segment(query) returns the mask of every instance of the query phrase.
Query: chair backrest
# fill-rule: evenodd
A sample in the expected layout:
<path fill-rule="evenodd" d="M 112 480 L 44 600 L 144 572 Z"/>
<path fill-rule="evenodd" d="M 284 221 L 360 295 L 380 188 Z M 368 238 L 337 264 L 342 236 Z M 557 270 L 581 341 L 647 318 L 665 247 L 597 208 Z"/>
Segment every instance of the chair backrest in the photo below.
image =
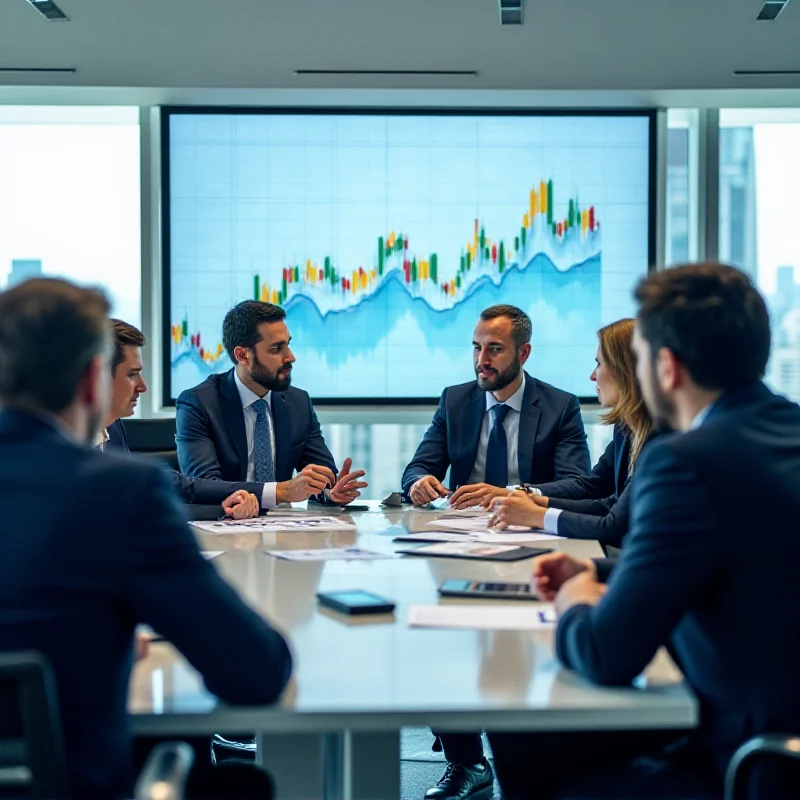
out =
<path fill-rule="evenodd" d="M 185 800 L 185 787 L 194 758 L 194 752 L 188 744 L 179 742 L 165 742 L 156 746 L 147 761 L 137 781 L 135 791 L 135 800 Z"/>
<path fill-rule="evenodd" d="M 762 734 L 751 738 L 739 747 L 731 759 L 725 775 L 724 800 L 738 800 L 751 797 L 762 798 L 800 797 L 800 737 L 784 734 Z"/>
<path fill-rule="evenodd" d="M 68 796 L 68 783 L 55 681 L 50 663 L 41 653 L 27 652 L 0 654 L 0 797 L 24 797 L 33 800 L 66 800 Z"/>

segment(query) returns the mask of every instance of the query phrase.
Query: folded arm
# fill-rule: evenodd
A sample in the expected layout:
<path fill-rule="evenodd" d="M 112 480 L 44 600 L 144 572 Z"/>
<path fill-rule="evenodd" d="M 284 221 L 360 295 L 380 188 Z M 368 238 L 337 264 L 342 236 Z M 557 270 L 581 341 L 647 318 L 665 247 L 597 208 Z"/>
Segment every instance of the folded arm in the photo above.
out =
<path fill-rule="evenodd" d="M 559 622 L 556 638 L 557 653 L 562 662 L 590 679 L 602 684 L 626 684 L 643 671 L 660 647 L 667 644 L 674 629 L 696 597 L 716 576 L 715 566 L 722 550 L 721 534 L 710 506 L 708 492 L 691 466 L 671 449 L 662 445 L 653 448 L 642 458 L 633 487 L 631 532 L 622 557 L 610 578 L 607 592 L 598 605 L 575 605 L 564 612 Z"/>
<path fill-rule="evenodd" d="M 193 535 L 183 520 L 164 477 L 156 471 L 141 492 L 151 502 L 138 505 L 139 517 L 134 527 L 135 534 L 124 542 L 129 562 L 125 572 L 124 599 L 136 621 L 145 622 L 174 644 L 203 677 L 209 690 L 226 702 L 234 704 L 259 704 L 273 702 L 279 697 L 290 676 L 292 660 L 286 641 L 242 600 L 233 589 L 202 556 Z"/>

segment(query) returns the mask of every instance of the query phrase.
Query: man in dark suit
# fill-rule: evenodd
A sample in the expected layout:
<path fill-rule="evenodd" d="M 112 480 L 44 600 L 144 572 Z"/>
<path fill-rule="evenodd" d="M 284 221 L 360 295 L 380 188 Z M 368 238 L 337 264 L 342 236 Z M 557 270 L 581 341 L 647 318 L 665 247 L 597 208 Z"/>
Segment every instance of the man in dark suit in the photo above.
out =
<path fill-rule="evenodd" d="M 283 502 L 298 502 L 312 497 L 342 505 L 350 504 L 367 484 L 359 480 L 365 473 L 361 471 L 350 472 L 352 461 L 347 458 L 338 477 L 335 462 L 326 445 L 308 393 L 290 386 L 292 366 L 296 360 L 289 347 L 291 337 L 285 322 L 285 312 L 280 306 L 256 301 L 243 301 L 228 312 L 223 323 L 223 344 L 235 367 L 224 374 L 214 374 L 198 386 L 182 392 L 177 402 L 177 453 L 182 472 L 191 477 L 230 481 L 254 481 L 265 484 L 263 502 L 267 508 Z"/>
<path fill-rule="evenodd" d="M 451 487 L 456 488 L 450 503 L 455 507 L 467 507 L 487 502 L 494 496 L 505 496 L 508 484 L 540 483 L 587 474 L 592 466 L 577 398 L 530 376 L 522 368 L 530 356 L 531 321 L 523 311 L 510 305 L 497 305 L 482 311 L 473 335 L 473 356 L 476 381 L 447 388 L 442 395 L 431 425 L 402 477 L 403 490 L 415 504 L 421 505 L 451 493 L 442 483 L 449 467 Z"/>
<path fill-rule="evenodd" d="M 789 528 L 800 514 L 800 407 L 762 385 L 770 347 L 769 316 L 764 302 L 747 275 L 720 264 L 701 264 L 658 272 L 640 284 L 635 294 L 640 306 L 634 339 L 638 376 L 645 401 L 653 419 L 681 433 L 660 437 L 644 452 L 633 483 L 631 532 L 619 562 L 579 562 L 562 555 L 545 556 L 536 567 L 539 594 L 555 600 L 559 618 L 555 648 L 562 663 L 599 684 L 627 685 L 644 669 L 661 646 L 668 646 L 700 703 L 700 725 L 686 740 L 646 760 L 639 758 L 647 741 L 640 734 L 604 734 L 602 743 L 590 737 L 532 737 L 496 734 L 490 737 L 504 796 L 510 799 L 534 797 L 720 797 L 722 776 L 733 751 L 753 734 L 800 731 L 800 689 L 791 650 L 800 635 L 800 609 L 796 596 L 800 541 Z M 799 780 L 770 770 L 754 774 L 753 796 L 773 798 L 798 796 Z M 536 769 L 523 769 L 522 753 L 536 754 Z"/>
<path fill-rule="evenodd" d="M 109 800 L 130 796 L 132 779 L 130 744 L 126 714 L 135 625 L 146 622 L 168 638 L 203 676 L 209 689 L 227 703 L 252 705 L 275 702 L 289 679 L 292 659 L 284 639 L 244 603 L 201 554 L 160 468 L 132 459 L 103 454 L 93 448 L 101 421 L 108 412 L 110 336 L 107 299 L 98 291 L 79 288 L 64 281 L 37 278 L 0 293 L 0 500 L 3 504 L 3 557 L 0 561 L 0 651 L 39 650 L 50 660 L 55 671 L 72 796 L 84 800 Z"/>
<path fill-rule="evenodd" d="M 508 495 L 508 484 L 540 483 L 589 473 L 591 462 L 577 398 L 528 375 L 522 368 L 530 356 L 531 320 L 521 309 L 507 305 L 497 305 L 482 311 L 473 334 L 473 356 L 476 381 L 449 388 L 444 390 L 432 423 L 403 476 L 403 490 L 417 506 L 451 494 L 442 482 L 449 467 L 451 486 L 455 488 L 450 505 L 457 508 L 487 503 L 494 496 Z M 442 779 L 426 793 L 427 800 L 461 800 L 490 796 L 493 776 L 478 733 L 440 734 L 438 738 L 449 764 Z"/>
<path fill-rule="evenodd" d="M 96 446 L 105 451 L 130 455 L 127 433 L 122 420 L 133 415 L 140 396 L 148 390 L 142 375 L 143 366 L 142 349 L 146 343 L 145 335 L 134 326 L 120 320 L 111 319 L 114 349 L 111 361 L 112 387 L 111 401 L 109 414 L 99 435 Z M 264 484 L 241 482 L 232 482 L 191 478 L 175 470 L 169 470 L 170 480 L 186 504 L 221 505 L 224 513 L 236 520 L 257 516 L 263 503 Z"/>

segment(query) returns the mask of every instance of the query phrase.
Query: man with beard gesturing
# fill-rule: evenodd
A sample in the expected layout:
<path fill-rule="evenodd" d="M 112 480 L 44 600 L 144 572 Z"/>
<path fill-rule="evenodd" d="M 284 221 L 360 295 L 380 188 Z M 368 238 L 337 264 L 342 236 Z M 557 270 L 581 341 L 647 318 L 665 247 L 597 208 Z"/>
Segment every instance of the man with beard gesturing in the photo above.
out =
<path fill-rule="evenodd" d="M 277 305 L 256 301 L 243 301 L 228 312 L 223 323 L 223 344 L 235 367 L 225 373 L 212 375 L 198 386 L 182 392 L 177 402 L 176 427 L 177 454 L 182 472 L 192 477 L 232 481 L 253 481 L 264 484 L 261 506 L 267 508 L 286 502 L 299 502 L 312 497 L 341 505 L 351 503 L 368 484 L 360 480 L 365 471 L 350 471 L 352 463 L 348 457 L 338 477 L 334 460 L 324 441 L 316 415 L 307 392 L 291 387 L 291 371 L 295 358 L 290 349 L 291 336 L 285 323 L 286 312 Z"/>
<path fill-rule="evenodd" d="M 531 353 L 531 320 L 521 309 L 508 305 L 495 305 L 483 311 L 473 332 L 473 364 L 477 380 L 444 389 L 433 421 L 402 478 L 402 488 L 416 506 L 450 494 L 442 482 L 450 468 L 451 506 L 461 508 L 489 503 L 493 497 L 508 495 L 507 485 L 536 484 L 588 474 L 591 461 L 577 397 L 530 376 L 523 368 Z M 448 762 L 443 778 L 425 794 L 429 800 L 481 800 L 492 796 L 493 773 L 484 753 L 479 732 L 439 734 L 438 738 Z"/>

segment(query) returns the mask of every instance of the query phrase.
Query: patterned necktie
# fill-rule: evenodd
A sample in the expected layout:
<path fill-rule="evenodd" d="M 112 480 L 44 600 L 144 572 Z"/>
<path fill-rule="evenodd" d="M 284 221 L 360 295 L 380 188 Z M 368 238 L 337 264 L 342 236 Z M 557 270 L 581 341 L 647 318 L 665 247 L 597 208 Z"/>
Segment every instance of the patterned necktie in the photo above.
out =
<path fill-rule="evenodd" d="M 492 407 L 493 422 L 489 437 L 486 456 L 486 465 L 484 482 L 493 486 L 504 487 L 508 484 L 508 452 L 506 432 L 503 424 L 506 416 L 511 409 L 506 404 L 498 404 Z"/>
<path fill-rule="evenodd" d="M 256 482 L 263 483 L 275 482 L 272 445 L 270 434 L 270 427 L 267 415 L 267 402 L 262 398 L 251 405 L 256 411 L 256 419 L 254 431 L 254 477 Z"/>

